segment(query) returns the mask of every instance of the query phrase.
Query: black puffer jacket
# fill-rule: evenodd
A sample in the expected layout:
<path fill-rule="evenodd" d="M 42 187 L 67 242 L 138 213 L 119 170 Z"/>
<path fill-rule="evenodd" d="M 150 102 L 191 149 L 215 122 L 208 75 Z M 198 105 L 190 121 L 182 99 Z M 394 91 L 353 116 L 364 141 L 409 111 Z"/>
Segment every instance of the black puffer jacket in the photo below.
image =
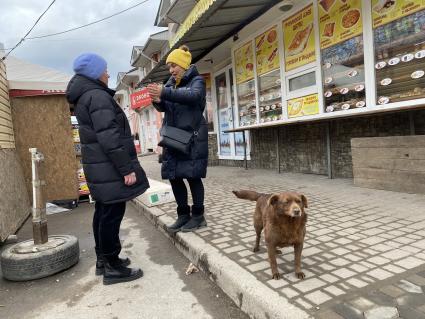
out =
<path fill-rule="evenodd" d="M 206 89 L 204 77 L 200 76 L 195 66 L 193 64 L 185 73 L 177 88 L 175 80 L 172 76 L 165 85 L 161 95 L 161 103 L 154 105 L 158 111 L 165 112 L 163 125 L 170 125 L 191 132 L 197 129 L 198 133 L 195 137 L 190 156 L 165 148 L 163 150 L 162 163 L 162 167 L 161 171 L 163 179 L 190 178 L 206 178 L 208 158 L 208 128 L 203 114 L 206 102 Z"/>
<path fill-rule="evenodd" d="M 76 117 L 78 121 L 82 155 L 83 168 L 90 191 L 94 199 L 105 204 L 111 204 L 130 200 L 145 192 L 149 185 L 144 171 L 139 164 L 128 121 L 125 114 L 113 98 L 115 91 L 108 88 L 102 83 L 76 74 L 69 82 L 66 95 L 69 103 L 74 104 Z M 124 176 L 129 174 L 135 171 L 137 180 L 136 184 L 129 186 L 124 185 Z"/>

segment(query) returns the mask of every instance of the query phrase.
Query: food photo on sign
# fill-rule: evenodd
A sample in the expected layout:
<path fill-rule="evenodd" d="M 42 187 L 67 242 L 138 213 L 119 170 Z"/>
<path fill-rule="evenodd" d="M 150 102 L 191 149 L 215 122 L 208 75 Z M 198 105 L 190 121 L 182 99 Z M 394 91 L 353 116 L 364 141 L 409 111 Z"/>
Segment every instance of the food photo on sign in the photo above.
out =
<path fill-rule="evenodd" d="M 284 43 L 285 51 L 285 67 L 286 71 L 289 71 L 312 62 L 316 61 L 315 48 L 315 41 L 313 29 L 314 21 L 313 6 L 309 5 L 284 21 L 283 22 Z"/>

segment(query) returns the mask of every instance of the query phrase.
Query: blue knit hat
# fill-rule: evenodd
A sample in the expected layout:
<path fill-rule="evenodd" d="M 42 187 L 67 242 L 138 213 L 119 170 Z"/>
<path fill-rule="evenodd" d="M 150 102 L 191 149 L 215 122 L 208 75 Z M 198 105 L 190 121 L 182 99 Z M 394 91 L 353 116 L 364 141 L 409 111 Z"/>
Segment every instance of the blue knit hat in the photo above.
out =
<path fill-rule="evenodd" d="M 96 54 L 92 53 L 83 53 L 75 59 L 73 65 L 73 69 L 76 74 L 82 75 L 90 78 L 96 80 L 100 78 L 102 74 L 106 71 L 107 67 L 107 62 L 100 56 Z"/>

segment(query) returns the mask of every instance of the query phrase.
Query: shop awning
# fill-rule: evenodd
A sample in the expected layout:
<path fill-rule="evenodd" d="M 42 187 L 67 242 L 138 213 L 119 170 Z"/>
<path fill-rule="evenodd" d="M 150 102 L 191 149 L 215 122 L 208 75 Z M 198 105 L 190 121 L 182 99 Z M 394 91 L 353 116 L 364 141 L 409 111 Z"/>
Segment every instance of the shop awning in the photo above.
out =
<path fill-rule="evenodd" d="M 183 44 L 188 45 L 191 50 L 194 64 L 224 41 L 238 32 L 246 25 L 254 20 L 280 1 L 278 0 L 200 0 L 190 13 L 177 31 L 176 38 L 171 40 L 171 46 L 170 50 L 177 48 Z M 139 85 L 141 85 L 151 82 L 161 82 L 167 79 L 169 75 L 167 66 L 165 65 L 166 55 L 164 55 L 159 62 L 146 76 Z M 184 2 L 184 0 L 178 0 L 175 2 Z M 172 8 L 170 8 L 170 12 L 174 12 Z M 175 12 L 177 15 L 177 6 Z"/>
<path fill-rule="evenodd" d="M 198 1 L 194 0 L 176 0 L 170 7 L 166 15 L 169 19 L 170 20 L 175 23 L 181 24 L 183 23 L 185 19 L 195 6 L 196 5 Z"/>

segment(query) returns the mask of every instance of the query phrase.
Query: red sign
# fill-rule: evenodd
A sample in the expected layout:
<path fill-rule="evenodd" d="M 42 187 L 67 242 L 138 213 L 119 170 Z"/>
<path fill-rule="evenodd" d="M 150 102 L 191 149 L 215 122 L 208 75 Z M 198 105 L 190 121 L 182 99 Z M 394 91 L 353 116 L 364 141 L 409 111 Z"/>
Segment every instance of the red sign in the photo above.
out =
<path fill-rule="evenodd" d="M 130 95 L 131 104 L 131 108 L 133 109 L 137 109 L 146 107 L 152 104 L 152 100 L 148 92 L 147 88 L 143 88 L 143 89 L 136 92 Z"/>

